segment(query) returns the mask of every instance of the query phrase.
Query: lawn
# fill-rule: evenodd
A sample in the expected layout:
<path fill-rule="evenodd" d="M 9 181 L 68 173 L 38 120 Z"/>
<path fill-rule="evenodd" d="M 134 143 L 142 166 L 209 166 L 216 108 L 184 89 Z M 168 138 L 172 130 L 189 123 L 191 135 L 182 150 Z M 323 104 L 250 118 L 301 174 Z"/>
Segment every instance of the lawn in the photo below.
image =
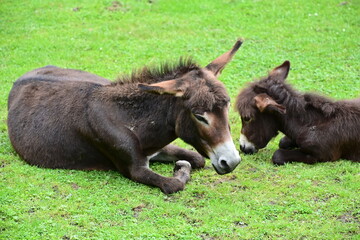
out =
<path fill-rule="evenodd" d="M 292 61 L 288 81 L 301 91 L 319 92 L 336 99 L 360 97 L 360 1 L 324 0 L 313 1 L 307 0 L 290 1 L 282 0 L 207 0 L 189 1 L 162 0 L 94 1 L 46 0 L 18 1 L 0 0 L 0 235 L 0 239 L 227 239 L 360 239 L 360 165 L 346 160 L 310 165 L 295 163 L 277 167 L 271 164 L 270 159 L 278 144 L 279 136 L 253 156 L 242 155 L 243 162 L 232 173 L 220 176 L 213 170 L 208 160 L 205 169 L 194 171 L 184 191 L 166 196 L 158 189 L 135 183 L 114 172 L 107 172 L 40 169 L 24 163 L 11 148 L 7 133 L 7 98 L 13 82 L 27 71 L 47 65 L 85 70 L 111 79 L 145 65 L 154 65 L 167 61 L 175 61 L 181 56 L 192 56 L 202 67 L 232 47 L 238 37 L 244 38 L 245 42 L 219 79 L 225 83 L 233 103 L 238 92 L 246 83 L 262 76 L 285 60 Z M 237 113 L 231 108 L 230 115 L 232 135 L 237 147 L 241 126 L 241 122 Z M 173 165 L 156 163 L 150 167 L 163 175 L 171 176 Z M 176 144 L 192 149 L 177 139 Z"/>

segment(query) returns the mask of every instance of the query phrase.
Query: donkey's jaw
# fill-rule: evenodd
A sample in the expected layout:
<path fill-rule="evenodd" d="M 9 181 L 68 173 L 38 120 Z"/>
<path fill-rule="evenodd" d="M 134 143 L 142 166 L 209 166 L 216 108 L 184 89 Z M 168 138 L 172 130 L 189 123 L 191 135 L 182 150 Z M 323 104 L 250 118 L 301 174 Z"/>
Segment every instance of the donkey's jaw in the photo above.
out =
<path fill-rule="evenodd" d="M 258 151 L 254 144 L 250 142 L 244 134 L 241 134 L 240 137 L 240 147 L 241 151 L 245 153 L 246 154 L 252 154 L 257 152 Z"/>
<path fill-rule="evenodd" d="M 213 166 L 217 173 L 222 175 L 223 174 L 229 173 L 233 171 L 241 161 L 241 158 L 232 140 L 229 140 L 216 146 L 209 155 Z"/>

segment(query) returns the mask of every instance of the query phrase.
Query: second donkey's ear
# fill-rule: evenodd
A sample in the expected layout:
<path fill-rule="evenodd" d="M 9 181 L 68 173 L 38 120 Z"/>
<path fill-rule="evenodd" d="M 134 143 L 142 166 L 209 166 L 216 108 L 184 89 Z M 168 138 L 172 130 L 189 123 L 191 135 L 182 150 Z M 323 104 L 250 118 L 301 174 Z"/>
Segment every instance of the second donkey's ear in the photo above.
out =
<path fill-rule="evenodd" d="M 254 97 L 255 102 L 257 107 L 260 111 L 260 112 L 269 111 L 274 111 L 284 114 L 286 113 L 286 109 L 283 105 L 279 104 L 269 96 L 267 94 L 261 93 L 263 94 L 258 94 L 258 95 Z"/>
<path fill-rule="evenodd" d="M 274 80 L 283 82 L 287 77 L 290 69 L 290 63 L 289 61 L 285 61 L 283 64 L 275 68 L 269 73 L 269 77 Z"/>
<path fill-rule="evenodd" d="M 143 91 L 151 93 L 160 94 L 168 94 L 173 95 L 177 97 L 182 97 L 184 94 L 186 90 L 187 86 L 186 82 L 179 80 L 173 79 L 175 80 L 169 80 L 152 84 L 138 84 L 138 87 Z"/>

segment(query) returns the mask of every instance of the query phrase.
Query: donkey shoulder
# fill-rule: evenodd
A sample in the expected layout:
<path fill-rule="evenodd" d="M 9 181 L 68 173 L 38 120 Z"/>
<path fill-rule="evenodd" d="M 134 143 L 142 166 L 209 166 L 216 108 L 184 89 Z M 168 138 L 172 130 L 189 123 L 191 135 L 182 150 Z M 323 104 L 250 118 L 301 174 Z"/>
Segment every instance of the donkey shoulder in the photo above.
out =
<path fill-rule="evenodd" d="M 306 103 L 305 106 L 307 109 L 311 108 L 315 109 L 321 113 L 326 117 L 330 117 L 334 115 L 340 108 L 339 103 L 331 99 L 317 94 L 311 93 L 307 93 L 305 94 L 304 95 L 304 99 Z"/>

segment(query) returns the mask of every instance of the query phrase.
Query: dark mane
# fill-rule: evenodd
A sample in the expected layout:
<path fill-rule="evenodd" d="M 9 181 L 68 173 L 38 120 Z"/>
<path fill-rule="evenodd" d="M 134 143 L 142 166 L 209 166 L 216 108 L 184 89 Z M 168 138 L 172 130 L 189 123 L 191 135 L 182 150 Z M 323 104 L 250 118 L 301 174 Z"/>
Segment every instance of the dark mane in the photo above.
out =
<path fill-rule="evenodd" d="M 243 89 L 237 97 L 236 106 L 236 110 L 243 116 L 250 117 L 254 117 L 255 113 L 257 110 L 255 103 L 254 97 L 258 94 L 265 93 L 272 97 L 276 102 L 285 106 L 289 112 L 296 112 L 298 113 L 305 112 L 305 102 L 302 94 L 293 89 L 289 84 L 282 82 L 272 82 L 267 78 L 262 78 L 262 79 L 249 83 L 248 86 Z M 253 109 L 250 109 L 249 106 L 253 106 Z"/>
<path fill-rule="evenodd" d="M 302 94 L 297 91 L 290 85 L 284 82 L 278 82 L 276 83 L 269 81 L 267 79 L 260 82 L 259 85 L 264 87 L 266 89 L 265 93 L 266 93 L 271 97 L 278 103 L 284 105 L 282 106 L 286 106 L 287 111 L 290 113 L 294 113 L 298 114 L 305 113 L 305 102 Z"/>
<path fill-rule="evenodd" d="M 199 70 L 200 68 L 198 64 L 190 57 L 181 57 L 178 62 L 172 63 L 166 62 L 157 66 L 150 67 L 146 66 L 140 69 L 135 70 L 129 75 L 119 76 L 113 84 L 139 83 L 154 83 L 172 79 L 177 78 L 193 70 Z"/>

